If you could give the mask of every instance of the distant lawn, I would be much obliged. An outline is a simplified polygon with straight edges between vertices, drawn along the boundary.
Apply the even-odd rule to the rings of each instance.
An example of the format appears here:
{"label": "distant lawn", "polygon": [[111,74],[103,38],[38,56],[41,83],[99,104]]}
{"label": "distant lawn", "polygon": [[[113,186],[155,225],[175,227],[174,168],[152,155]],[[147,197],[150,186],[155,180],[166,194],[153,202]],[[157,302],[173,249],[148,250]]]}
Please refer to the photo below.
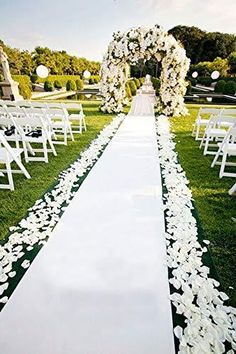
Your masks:
{"label": "distant lawn", "polygon": [[43,162],[31,162],[25,165],[32,178],[28,180],[21,175],[14,174],[15,191],[0,190],[1,209],[0,214],[0,240],[4,239],[8,232],[9,227],[17,223],[25,216],[27,209],[33,205],[35,201],[39,198],[52,186],[57,183],[57,177],[59,173],[68,167],[71,163],[77,159],[81,151],[85,149],[89,144],[97,135],[103,127],[111,121],[112,116],[104,114],[99,111],[99,103],[94,101],[82,101],[85,116],[86,114],[87,131],[81,135],[77,134],[75,136],[75,142],[68,141],[68,146],[60,145],[54,145],[59,156],[55,157],[50,153],[49,156],[49,163],[47,164]]}
{"label": "distant lawn", "polygon": [[[229,196],[228,191],[235,182],[235,179],[225,177],[219,180],[219,170],[220,166],[210,167],[213,157],[211,156],[203,156],[202,150],[199,149],[199,142],[197,142],[191,137],[192,125],[196,118],[199,106],[193,105],[188,105],[190,114],[191,115],[177,118],[172,118],[172,131],[175,133],[176,149],[178,153],[180,162],[185,171],[190,182],[190,187],[192,191],[203,232],[205,238],[211,241],[209,249],[219,277],[224,289],[236,305],[236,223],[231,219],[236,217],[236,196]],[[235,290],[230,290],[228,286],[233,286]]]}

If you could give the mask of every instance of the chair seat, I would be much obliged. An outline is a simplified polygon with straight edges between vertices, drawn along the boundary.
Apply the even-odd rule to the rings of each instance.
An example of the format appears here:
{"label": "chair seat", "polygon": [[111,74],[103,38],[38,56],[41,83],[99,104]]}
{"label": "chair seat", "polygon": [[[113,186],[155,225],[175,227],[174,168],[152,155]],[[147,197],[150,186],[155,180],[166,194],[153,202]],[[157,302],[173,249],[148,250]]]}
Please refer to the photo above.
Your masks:
{"label": "chair seat", "polygon": [[226,135],[227,131],[223,129],[216,128],[212,128],[208,130],[207,129],[206,134],[212,136],[217,136],[215,137],[219,136],[221,137]]}
{"label": "chair seat", "polygon": [[201,119],[197,121],[197,125],[207,125],[209,121],[208,119]]}
{"label": "chair seat", "polygon": [[64,128],[66,126],[70,126],[71,124],[71,122],[63,123],[65,122],[57,121],[53,121],[51,125],[53,127],[60,128]]}
{"label": "chair seat", "polygon": [[[7,161],[7,159],[10,163],[15,160],[11,157],[6,148],[0,148],[0,163],[6,163]],[[19,157],[23,151],[23,149],[12,148],[13,151],[16,156]]]}
{"label": "chair seat", "polygon": [[224,150],[222,151],[229,153],[227,154],[236,155],[236,144],[234,143],[230,143],[228,144],[225,146],[224,145],[222,150]]}
{"label": "chair seat", "polygon": [[79,120],[83,119],[84,116],[80,114],[70,114],[69,116],[69,120]]}

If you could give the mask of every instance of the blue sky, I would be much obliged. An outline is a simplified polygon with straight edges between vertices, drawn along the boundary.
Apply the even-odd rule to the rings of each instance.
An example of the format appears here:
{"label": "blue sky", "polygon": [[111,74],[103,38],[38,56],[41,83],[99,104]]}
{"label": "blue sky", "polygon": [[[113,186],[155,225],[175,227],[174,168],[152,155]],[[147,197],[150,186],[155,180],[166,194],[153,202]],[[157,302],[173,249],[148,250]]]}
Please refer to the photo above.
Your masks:
{"label": "blue sky", "polygon": [[87,57],[89,59],[101,60],[104,53],[114,31],[128,29],[134,26],[150,26],[157,23],[168,29],[178,24],[193,25],[209,31],[219,31],[231,33],[236,33],[236,0],[96,0],[0,0],[0,38],[10,45],[19,48],[32,50],[36,45],[47,46],[53,49],[65,49],[71,54]]}

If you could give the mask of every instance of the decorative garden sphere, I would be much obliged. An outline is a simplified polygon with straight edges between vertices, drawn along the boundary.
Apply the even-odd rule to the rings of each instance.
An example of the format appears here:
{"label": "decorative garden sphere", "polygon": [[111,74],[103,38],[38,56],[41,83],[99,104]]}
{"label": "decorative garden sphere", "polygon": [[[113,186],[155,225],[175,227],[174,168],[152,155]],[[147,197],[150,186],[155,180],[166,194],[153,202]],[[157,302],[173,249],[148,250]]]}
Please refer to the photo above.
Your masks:
{"label": "decorative garden sphere", "polygon": [[89,79],[91,75],[91,73],[87,70],[85,70],[83,74],[83,76],[85,79]]}
{"label": "decorative garden sphere", "polygon": [[195,70],[192,74],[193,79],[194,78],[197,78],[198,76],[198,72],[196,71]]}
{"label": "decorative garden sphere", "polygon": [[220,75],[219,71],[213,71],[211,74],[211,78],[214,80],[218,79]]}
{"label": "decorative garden sphere", "polygon": [[36,69],[36,71],[37,75],[41,78],[47,78],[47,77],[49,73],[49,71],[47,67],[43,65],[39,65]]}

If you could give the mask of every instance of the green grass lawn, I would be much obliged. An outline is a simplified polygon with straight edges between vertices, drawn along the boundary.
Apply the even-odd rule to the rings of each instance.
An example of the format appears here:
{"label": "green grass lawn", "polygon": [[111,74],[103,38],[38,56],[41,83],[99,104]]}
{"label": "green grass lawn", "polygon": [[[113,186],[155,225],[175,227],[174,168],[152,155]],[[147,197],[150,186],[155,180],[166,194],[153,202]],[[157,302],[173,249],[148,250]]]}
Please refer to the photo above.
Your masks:
{"label": "green grass lawn", "polygon": [[[236,291],[228,289],[230,285],[236,289],[236,271],[235,266],[236,244],[236,224],[232,219],[236,214],[236,196],[228,196],[228,191],[235,181],[231,178],[224,178],[220,180],[218,176],[219,170],[219,165],[212,169],[210,167],[212,157],[202,155],[202,151],[198,149],[199,144],[191,136],[192,125],[196,117],[199,106],[189,105],[190,115],[184,117],[172,118],[172,129],[176,136],[176,148],[179,155],[180,162],[185,171],[190,182],[190,187],[193,193],[196,209],[199,216],[203,234],[200,236],[211,241],[209,249],[217,272],[220,280],[226,292],[232,297],[234,305],[236,302]],[[57,183],[57,177],[59,173],[68,167],[73,161],[77,159],[80,153],[97,135],[102,128],[111,121],[111,115],[105,115],[99,111],[99,103],[91,101],[83,101],[83,105],[87,123],[88,131],[80,136],[76,135],[76,142],[69,142],[67,147],[62,145],[56,145],[58,156],[49,155],[49,163],[32,162],[25,165],[33,179],[27,180],[21,175],[15,175],[14,178],[16,191],[12,192],[4,190],[0,190],[1,205],[0,228],[0,239],[3,242],[8,232],[9,227],[15,224],[25,216],[28,208],[50,188]]]}
{"label": "green grass lawn", "polygon": [[[203,152],[199,148],[199,142],[197,142],[191,137],[192,125],[196,118],[199,106],[193,105],[188,106],[190,115],[176,118],[172,118],[172,130],[175,134],[176,149],[178,153],[180,162],[186,173],[189,180],[201,226],[203,230],[203,237],[211,241],[209,248],[219,279],[224,288],[227,293],[231,297],[232,303],[236,304],[236,223],[231,219],[236,217],[236,196],[229,196],[228,191],[235,182],[235,179],[225,177],[219,180],[219,170],[220,166],[210,167],[213,157],[211,156],[203,156]],[[230,285],[234,287],[234,290],[229,289]]]}
{"label": "green grass lawn", "polygon": [[84,112],[86,116],[87,128],[87,132],[83,132],[83,135],[75,134],[75,142],[68,141],[68,146],[60,145],[54,145],[59,156],[55,157],[50,153],[49,156],[49,163],[47,164],[43,162],[31,162],[25,165],[32,178],[28,180],[22,175],[14,175],[15,191],[0,190],[1,209],[0,216],[0,240],[3,240],[7,235],[9,227],[15,224],[19,221],[26,215],[27,209],[33,205],[35,201],[39,198],[52,186],[57,183],[57,177],[59,173],[68,167],[71,163],[77,159],[81,151],[85,149],[89,144],[97,135],[101,129],[111,121],[111,115],[106,115],[99,111],[99,102],[88,101],[83,103]]}

